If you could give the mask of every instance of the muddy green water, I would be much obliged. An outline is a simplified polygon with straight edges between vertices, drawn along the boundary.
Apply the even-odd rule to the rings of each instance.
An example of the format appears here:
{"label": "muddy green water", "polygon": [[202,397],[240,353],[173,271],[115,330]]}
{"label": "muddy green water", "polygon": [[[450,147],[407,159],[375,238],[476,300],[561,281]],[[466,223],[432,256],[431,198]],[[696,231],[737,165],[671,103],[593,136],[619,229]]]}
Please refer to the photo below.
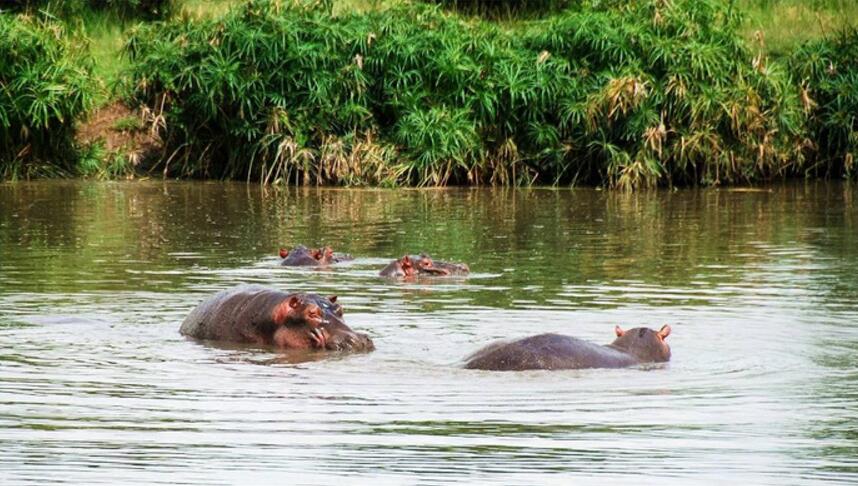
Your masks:
{"label": "muddy green water", "polygon": [[[840,184],[787,185],[756,192],[714,190],[624,194],[585,190],[266,190],[244,184],[41,182],[0,185],[0,484],[435,484],[461,482],[484,484],[748,484],[856,483],[858,472],[858,189]],[[209,347],[185,339],[176,332],[184,316],[208,294],[243,282],[287,289],[339,294],[349,325],[372,335],[378,348],[375,353],[294,363],[271,351]],[[672,362],[647,369],[496,373],[462,370],[461,358],[492,340],[552,331],[609,343],[614,325],[655,327],[671,323]],[[441,259],[468,262],[475,273],[468,279],[397,283],[376,278],[376,271],[394,256],[424,250]],[[290,270],[277,266],[279,245],[322,242],[360,257],[332,271]]]}

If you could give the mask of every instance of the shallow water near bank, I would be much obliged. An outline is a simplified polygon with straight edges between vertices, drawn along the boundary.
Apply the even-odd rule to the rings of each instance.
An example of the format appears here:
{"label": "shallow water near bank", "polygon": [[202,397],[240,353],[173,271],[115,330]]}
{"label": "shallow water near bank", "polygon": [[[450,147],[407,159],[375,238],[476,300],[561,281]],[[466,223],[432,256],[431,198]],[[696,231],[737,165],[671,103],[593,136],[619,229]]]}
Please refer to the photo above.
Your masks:
{"label": "shallow water near bank", "polygon": [[[427,484],[470,482],[485,484],[652,483],[671,484],[740,482],[749,484],[854,483],[858,476],[858,190],[838,183],[792,184],[751,191],[689,190],[628,194],[592,190],[508,189],[382,190],[299,189],[274,190],[234,183],[108,182],[57,181],[0,185],[0,484],[167,484],[332,483]],[[295,362],[271,351],[201,345],[177,334],[183,317],[206,296],[241,282],[338,295],[350,327],[370,333],[378,349],[374,353]],[[462,358],[492,340],[556,331],[607,344],[616,325],[657,327],[671,323],[672,362],[642,369],[501,373],[461,370]],[[440,259],[467,262],[474,273],[470,278],[404,283],[377,278],[376,271],[394,257],[423,250]],[[359,258],[325,272],[278,267],[278,246],[325,243]]]}

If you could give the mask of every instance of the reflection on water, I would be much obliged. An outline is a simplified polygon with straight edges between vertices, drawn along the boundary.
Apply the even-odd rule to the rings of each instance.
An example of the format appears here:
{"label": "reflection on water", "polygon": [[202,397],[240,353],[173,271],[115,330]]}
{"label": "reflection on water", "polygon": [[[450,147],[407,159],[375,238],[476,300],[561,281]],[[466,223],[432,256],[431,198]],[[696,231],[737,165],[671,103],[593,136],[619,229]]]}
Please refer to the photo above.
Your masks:
{"label": "reflection on water", "polygon": [[[593,482],[733,482],[769,484],[858,481],[858,220],[854,187],[840,184],[790,185],[763,191],[714,190],[624,194],[586,190],[451,189],[447,190],[267,190],[241,184],[40,182],[0,185],[0,484],[247,483],[327,484],[336,481],[390,484],[468,482],[498,484]],[[187,312],[207,295],[240,282],[340,295],[350,327],[370,333],[378,349],[374,353],[300,362],[267,350],[205,346],[183,339],[176,330]],[[491,340],[554,331],[602,342],[611,341],[613,325],[657,327],[666,322],[673,326],[671,364],[653,369],[496,373],[462,370],[460,359]],[[471,278],[403,283],[379,279],[375,272],[394,257],[423,250],[440,259],[469,262]],[[296,244],[327,244],[359,258],[328,272],[278,267],[277,247]]]}

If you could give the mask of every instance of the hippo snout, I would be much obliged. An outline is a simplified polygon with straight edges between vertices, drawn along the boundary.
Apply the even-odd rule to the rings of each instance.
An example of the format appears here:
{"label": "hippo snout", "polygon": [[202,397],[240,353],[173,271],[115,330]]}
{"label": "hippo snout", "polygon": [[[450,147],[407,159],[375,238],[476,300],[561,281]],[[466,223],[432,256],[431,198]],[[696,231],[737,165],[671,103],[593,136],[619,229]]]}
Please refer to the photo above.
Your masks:
{"label": "hippo snout", "polygon": [[326,349],[331,350],[340,351],[368,352],[374,350],[374,344],[368,335],[364,333],[349,332],[338,333],[331,337],[326,343]]}

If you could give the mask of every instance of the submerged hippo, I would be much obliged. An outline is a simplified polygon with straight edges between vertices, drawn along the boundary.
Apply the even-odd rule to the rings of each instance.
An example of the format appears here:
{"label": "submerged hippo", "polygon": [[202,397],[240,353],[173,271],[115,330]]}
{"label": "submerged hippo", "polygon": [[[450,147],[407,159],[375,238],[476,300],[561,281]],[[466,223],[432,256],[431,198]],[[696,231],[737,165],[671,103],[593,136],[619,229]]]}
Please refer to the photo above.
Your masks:
{"label": "submerged hippo", "polygon": [[290,294],[261,286],[251,285],[224,290],[205,300],[186,317],[181,326],[180,333],[197,339],[237,343],[248,343],[285,349],[353,351],[373,351],[374,345],[366,334],[354,332],[342,319],[342,307],[336,303],[336,296],[327,297],[306,293],[296,293]]}
{"label": "submerged hippo", "polygon": [[391,262],[380,271],[379,275],[383,277],[396,278],[412,278],[416,275],[416,271],[413,260],[407,254],[401,258]]}
{"label": "submerged hippo", "polygon": [[406,255],[401,258],[393,261],[380,271],[380,276],[394,278],[403,278],[410,279],[420,275],[448,275],[446,270],[434,268],[432,260],[427,256],[423,255],[419,256],[412,256]]}
{"label": "submerged hippo", "polygon": [[300,245],[290,250],[281,247],[279,253],[282,260],[280,265],[287,266],[325,266],[330,264],[353,260],[355,258],[349,254],[335,253],[332,248],[328,246],[310,249],[302,245]]}
{"label": "submerged hippo", "polygon": [[290,250],[280,249],[279,254],[282,259],[280,264],[284,266],[323,266],[329,263],[324,252],[319,250],[312,250],[302,245],[300,245]]}
{"label": "submerged hippo", "polygon": [[411,256],[412,260],[421,263],[417,265],[418,273],[439,276],[464,276],[469,274],[469,268],[467,264],[461,263],[457,263],[445,262],[434,260],[427,254],[423,253],[419,255]]}
{"label": "submerged hippo", "polygon": [[617,337],[610,345],[600,345],[569,336],[554,334],[544,334],[528,337],[511,342],[501,342],[490,344],[468,358],[464,368],[500,371],[513,371],[537,369],[553,370],[560,369],[604,368],[617,368],[633,366],[638,364],[669,361],[671,355],[670,348],[665,340],[671,331],[670,325],[665,325],[658,332],[648,328],[635,328],[625,331],[618,326],[614,329]]}

